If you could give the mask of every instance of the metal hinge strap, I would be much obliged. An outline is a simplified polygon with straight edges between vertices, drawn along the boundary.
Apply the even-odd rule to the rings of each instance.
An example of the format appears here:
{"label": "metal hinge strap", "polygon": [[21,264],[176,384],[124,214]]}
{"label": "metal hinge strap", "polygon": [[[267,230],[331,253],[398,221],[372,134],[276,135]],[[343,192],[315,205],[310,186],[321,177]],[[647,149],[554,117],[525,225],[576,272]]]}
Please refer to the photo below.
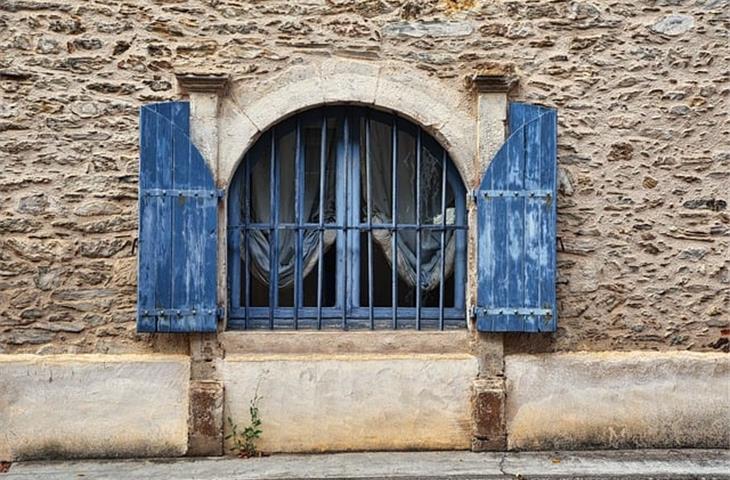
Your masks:
{"label": "metal hinge strap", "polygon": [[211,198],[215,197],[222,198],[224,195],[224,190],[220,189],[210,190],[195,190],[173,189],[151,189],[147,190],[143,190],[141,195],[149,197],[184,197],[203,198],[207,197]]}
{"label": "metal hinge strap", "polygon": [[218,307],[213,308],[189,309],[144,309],[140,310],[140,316],[145,317],[180,317],[185,316],[208,315],[218,315]]}
{"label": "metal hinge strap", "polygon": [[473,316],[488,316],[505,315],[528,316],[552,316],[553,313],[551,309],[537,308],[521,308],[509,307],[487,308],[474,306],[472,313]]}
{"label": "metal hinge strap", "polygon": [[532,198],[551,198],[553,194],[548,190],[481,190],[476,193],[483,198],[517,197]]}

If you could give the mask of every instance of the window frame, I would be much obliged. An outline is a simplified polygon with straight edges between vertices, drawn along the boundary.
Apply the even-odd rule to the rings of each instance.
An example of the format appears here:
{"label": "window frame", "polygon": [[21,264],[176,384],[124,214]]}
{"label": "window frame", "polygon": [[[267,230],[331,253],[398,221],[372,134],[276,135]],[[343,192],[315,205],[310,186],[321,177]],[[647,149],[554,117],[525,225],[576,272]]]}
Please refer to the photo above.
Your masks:
{"label": "window frame", "polygon": [[[277,232],[285,228],[293,228],[298,232],[293,306],[278,307],[277,288],[270,280],[269,306],[253,307],[249,299],[241,301],[241,286],[245,297],[251,287],[250,272],[243,272],[240,259],[241,249],[246,250],[239,232],[254,225],[242,216],[238,198],[251,178],[250,147],[229,183],[227,224],[228,284],[227,294],[228,312],[227,330],[296,330],[300,328],[350,330],[377,330],[422,329],[437,321],[434,329],[443,330],[468,327],[466,303],[469,233],[467,189],[448,152],[420,126],[394,113],[357,106],[342,105],[335,107],[319,107],[302,112],[278,122],[257,140],[257,144],[270,135],[272,158],[276,158],[275,143],[276,130],[295,122],[296,142],[296,219],[294,224],[282,224],[276,217],[276,208],[271,209],[270,223],[255,226],[271,232],[271,245],[278,245]],[[392,306],[374,307],[371,296],[367,306],[359,306],[360,276],[351,273],[359,270],[360,254],[360,231],[368,231],[368,243],[372,246],[372,228],[384,228],[394,231],[415,229],[419,234],[425,227],[418,212],[416,224],[399,223],[395,212],[392,225],[374,225],[370,217],[371,205],[367,207],[368,217],[365,223],[360,219],[360,143],[351,138],[360,128],[351,119],[365,117],[365,145],[369,145],[370,119],[375,117],[392,119],[393,143],[397,143],[398,131],[415,128],[417,142],[416,209],[420,208],[420,172],[422,141],[424,134],[440,149],[442,169],[442,224],[431,227],[441,231],[442,265],[444,248],[443,238],[446,230],[454,230],[456,246],[454,262],[454,307],[444,306],[444,278],[441,264],[439,307],[422,307],[420,288],[416,288],[416,307]],[[320,252],[323,229],[331,228],[324,223],[320,208],[319,224],[303,223],[301,208],[301,183],[304,170],[301,121],[319,114],[324,122],[332,112],[343,117],[344,139],[337,143],[336,150],[344,146],[344,151],[336,154],[337,176],[344,172],[345,180],[337,183],[337,223],[336,228],[337,270],[338,297],[334,307],[321,306],[321,260],[318,264],[318,307],[302,306],[302,229],[320,229]],[[445,223],[445,189],[447,182],[454,191],[455,221],[452,226]],[[271,277],[278,279],[278,248],[272,248]],[[270,161],[272,185],[279,182],[277,161]],[[417,278],[420,278],[420,233],[417,238]],[[270,190],[272,208],[278,200],[278,184]],[[394,283],[393,298],[397,299],[397,269],[391,269]],[[372,273],[368,273],[368,296],[372,291]],[[390,327],[377,326],[383,320],[390,320]],[[366,152],[368,174],[370,167],[369,152]],[[325,142],[327,129],[323,129],[322,146]],[[397,186],[393,198],[396,213]],[[372,270],[372,258],[368,258],[369,270]],[[393,156],[394,167],[398,154]]]}

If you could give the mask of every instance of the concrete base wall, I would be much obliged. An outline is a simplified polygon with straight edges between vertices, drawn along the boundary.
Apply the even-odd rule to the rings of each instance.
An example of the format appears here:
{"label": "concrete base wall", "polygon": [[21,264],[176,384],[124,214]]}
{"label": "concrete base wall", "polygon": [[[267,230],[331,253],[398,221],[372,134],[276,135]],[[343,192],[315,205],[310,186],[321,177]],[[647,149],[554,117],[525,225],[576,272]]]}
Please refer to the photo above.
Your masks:
{"label": "concrete base wall", "polygon": [[275,355],[232,356],[225,359],[223,369],[227,413],[241,429],[249,423],[249,404],[258,388],[263,433],[258,447],[265,452],[307,452],[365,450],[434,449],[469,449],[472,435],[471,388],[478,371],[477,359],[469,355],[412,355],[407,356],[385,355]]}
{"label": "concrete base wall", "polygon": [[147,355],[0,355],[0,460],[11,460],[45,458],[174,456],[184,454],[187,447],[187,434],[190,363],[187,356]]}
{"label": "concrete base wall", "polygon": [[[482,392],[493,394],[480,403],[476,381],[479,364],[474,356],[459,353],[353,354],[255,353],[229,356],[219,361],[221,380],[201,404],[212,398],[216,413],[222,407],[242,429],[249,423],[249,403],[258,390],[263,434],[258,446],[264,452],[312,452],[360,450],[468,449],[473,435],[493,436],[489,416],[499,422],[491,398],[500,399],[501,388],[488,382]],[[664,353],[631,353],[512,355],[505,357],[505,408],[508,448],[513,449],[659,448],[730,448],[730,356],[724,354]],[[199,397],[190,386],[190,361],[188,356],[162,355],[0,355],[0,460],[51,458],[172,456],[183,455],[188,447],[188,424],[218,442],[223,414],[203,417],[198,407],[190,411],[190,399]],[[473,409],[485,412],[482,425],[474,422]]]}
{"label": "concrete base wall", "polygon": [[652,448],[730,448],[730,356],[724,354],[635,352],[631,353],[609,353],[514,355],[505,357],[507,386],[506,416],[509,448],[516,449]]}

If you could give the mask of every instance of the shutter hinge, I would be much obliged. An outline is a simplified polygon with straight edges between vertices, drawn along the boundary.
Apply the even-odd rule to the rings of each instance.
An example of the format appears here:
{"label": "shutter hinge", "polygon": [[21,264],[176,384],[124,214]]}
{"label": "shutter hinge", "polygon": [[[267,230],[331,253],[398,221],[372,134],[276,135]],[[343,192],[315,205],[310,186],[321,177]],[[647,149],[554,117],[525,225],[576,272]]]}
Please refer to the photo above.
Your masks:
{"label": "shutter hinge", "polygon": [[552,196],[552,192],[548,190],[482,190],[477,193],[478,195],[484,198],[502,198],[507,197],[518,198],[522,197],[527,198],[546,198],[549,202]]}
{"label": "shutter hinge", "polygon": [[534,308],[523,308],[507,307],[489,308],[474,306],[472,309],[472,317],[483,316],[509,315],[524,316],[545,316],[552,317],[552,309]]}
{"label": "shutter hinge", "polygon": [[187,316],[210,315],[216,314],[217,310],[213,308],[189,309],[156,309],[144,309],[140,311],[140,317],[178,317]]}
{"label": "shutter hinge", "polygon": [[476,203],[477,201],[477,190],[475,189],[471,189],[467,194],[467,200]]}
{"label": "shutter hinge", "polygon": [[182,189],[149,189],[142,192],[142,196],[153,197],[191,197],[196,198],[213,197],[222,198],[225,194],[223,189],[206,190]]}
{"label": "shutter hinge", "polygon": [[218,307],[217,310],[217,319],[220,320],[224,318],[225,318],[225,308],[223,307]]}

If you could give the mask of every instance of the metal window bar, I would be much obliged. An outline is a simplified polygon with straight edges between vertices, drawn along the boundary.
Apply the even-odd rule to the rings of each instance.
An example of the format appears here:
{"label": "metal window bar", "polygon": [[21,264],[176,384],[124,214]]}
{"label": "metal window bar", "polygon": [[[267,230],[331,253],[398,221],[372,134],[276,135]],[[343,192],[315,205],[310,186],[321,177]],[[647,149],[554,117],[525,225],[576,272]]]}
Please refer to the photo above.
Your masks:
{"label": "metal window bar", "polygon": [[327,120],[326,111],[323,110],[321,120],[320,145],[320,160],[319,199],[319,230],[318,261],[317,284],[317,329],[321,331],[322,325],[322,308],[324,253],[324,204],[327,154]]}
{"label": "metal window bar", "polygon": [[360,261],[361,251],[360,232],[348,227],[360,224],[361,179],[360,164],[360,127],[361,117],[358,110],[348,109],[346,114],[347,124],[347,134],[346,143],[348,159],[345,173],[349,178],[347,184],[348,191],[346,195],[348,213],[347,217],[348,247],[347,251],[348,261],[347,289],[348,311],[360,306]]}
{"label": "metal window bar", "polygon": [[279,264],[278,253],[279,249],[278,234],[278,229],[275,228],[278,224],[279,171],[277,157],[278,152],[276,146],[277,137],[276,126],[272,130],[271,140],[270,165],[270,210],[269,214],[270,226],[269,234],[270,262],[269,287],[269,316],[270,328],[274,329],[274,308],[278,306],[278,268]]}
{"label": "metal window bar", "polygon": [[336,168],[337,178],[341,181],[336,182],[336,225],[342,229],[337,231],[337,284],[338,288],[337,295],[337,305],[341,312],[342,329],[346,329],[347,304],[348,297],[347,292],[347,265],[348,261],[347,254],[347,217],[347,187],[349,179],[348,171],[348,152],[347,143],[349,139],[347,117],[339,110],[336,120],[339,132],[336,138],[337,143]]}
{"label": "metal window bar", "polygon": [[[245,312],[248,319],[248,312],[251,302],[251,280],[250,257],[250,234],[247,228],[244,231],[244,262],[246,269],[244,280],[244,292]],[[250,156],[245,157],[244,176],[247,187],[243,189],[244,201],[244,213],[243,217],[244,225],[250,224],[251,216],[251,189],[249,188],[251,180],[251,161]],[[240,237],[237,231],[236,235]]]}
{"label": "metal window bar", "polygon": [[373,247],[372,240],[372,191],[371,168],[371,152],[372,150],[370,142],[370,132],[371,124],[370,115],[368,114],[365,119],[365,158],[366,168],[367,222],[368,260],[368,312],[371,330],[375,330],[374,311],[373,278],[373,264],[372,251]]}
{"label": "metal window bar", "polygon": [[[416,223],[417,227],[416,232],[416,318],[416,329],[421,330],[421,227],[421,148],[421,129],[418,127],[416,139]],[[443,284],[443,276],[442,281]]]}
{"label": "metal window bar", "polygon": [[397,183],[398,179],[397,170],[397,163],[398,154],[397,147],[398,143],[397,124],[397,117],[393,117],[392,124],[391,138],[392,160],[392,229],[392,246],[391,251],[392,259],[391,263],[392,267],[392,315],[393,329],[398,330],[398,276],[397,267],[398,263],[397,240],[398,233],[397,228],[397,206],[398,190]]}
{"label": "metal window bar", "polygon": [[442,164],[441,193],[441,224],[442,228],[440,234],[440,270],[439,297],[439,330],[444,330],[445,274],[445,244],[446,222],[446,199],[447,177],[447,158],[445,150],[442,149]]}
{"label": "metal window bar", "polygon": [[[449,327],[465,325],[464,295],[466,250],[465,195],[458,195],[463,188],[457,172],[449,167],[448,154],[441,147],[441,224],[423,224],[421,217],[421,180],[423,140],[421,128],[416,131],[416,223],[398,224],[398,173],[399,119],[394,115],[391,122],[392,204],[392,218],[389,224],[373,224],[372,219],[372,153],[371,114],[360,109],[356,112],[337,110],[335,120],[340,134],[336,140],[337,218],[335,225],[324,222],[328,131],[327,109],[320,112],[320,140],[319,217],[316,223],[305,221],[303,209],[305,182],[304,138],[301,118],[296,120],[295,184],[295,223],[280,222],[278,205],[280,190],[280,157],[277,142],[282,134],[273,129],[270,133],[270,217],[268,223],[251,223],[252,157],[247,154],[244,160],[243,187],[231,187],[231,198],[237,205],[232,208],[229,223],[229,241],[234,255],[241,255],[246,272],[232,268],[231,286],[238,291],[231,296],[230,324],[236,328],[261,328],[260,320],[267,320],[266,328],[272,329],[288,326],[320,329],[331,324],[332,315],[340,319],[341,328],[357,327],[377,328],[377,322],[389,318],[394,329],[403,327],[421,329],[425,325],[442,330]],[[252,307],[251,300],[250,236],[255,230],[268,231],[270,243],[269,303],[267,307]],[[391,231],[392,270],[392,304],[388,307],[376,307],[374,302],[373,233],[377,228]],[[398,233],[406,230],[416,230],[416,308],[398,305]],[[440,233],[440,279],[437,308],[423,307],[421,274],[422,234],[428,230]],[[279,233],[283,230],[295,230],[296,252],[293,307],[279,307]],[[318,230],[317,304],[315,308],[304,307],[303,237],[306,230]],[[335,307],[324,307],[324,233],[328,230],[337,230],[338,270],[338,300]],[[445,307],[445,249],[447,231],[453,232],[456,242],[454,265],[454,307]],[[367,231],[368,253],[368,308],[360,308],[359,276],[360,234]],[[365,222],[360,221],[360,148],[364,148],[367,201]],[[447,224],[447,185],[453,185],[456,223]],[[360,132],[364,125],[364,142]],[[241,273],[243,277],[243,292],[241,292]]]}
{"label": "metal window bar", "polygon": [[[241,276],[243,256],[242,257],[241,236],[243,231],[245,235],[246,230],[231,229],[229,221],[228,233],[229,237],[229,250],[230,278],[231,280],[229,293],[230,297],[230,301],[229,305],[231,309],[241,308],[241,288],[240,281],[236,282]],[[242,182],[233,182],[229,194],[230,201],[229,208],[229,219],[237,219],[241,218],[241,214],[240,210],[242,198],[242,191],[241,193]],[[246,156],[243,161],[246,162]]]}
{"label": "metal window bar", "polygon": [[303,280],[303,267],[302,263],[303,251],[303,230],[301,227],[303,220],[304,187],[305,189],[304,175],[303,142],[301,128],[301,118],[297,118],[296,124],[295,141],[295,169],[296,175],[295,186],[295,220],[297,225],[296,236],[296,252],[294,282],[294,296],[293,300],[294,314],[294,328],[298,330],[298,314],[299,310],[302,306]]}

